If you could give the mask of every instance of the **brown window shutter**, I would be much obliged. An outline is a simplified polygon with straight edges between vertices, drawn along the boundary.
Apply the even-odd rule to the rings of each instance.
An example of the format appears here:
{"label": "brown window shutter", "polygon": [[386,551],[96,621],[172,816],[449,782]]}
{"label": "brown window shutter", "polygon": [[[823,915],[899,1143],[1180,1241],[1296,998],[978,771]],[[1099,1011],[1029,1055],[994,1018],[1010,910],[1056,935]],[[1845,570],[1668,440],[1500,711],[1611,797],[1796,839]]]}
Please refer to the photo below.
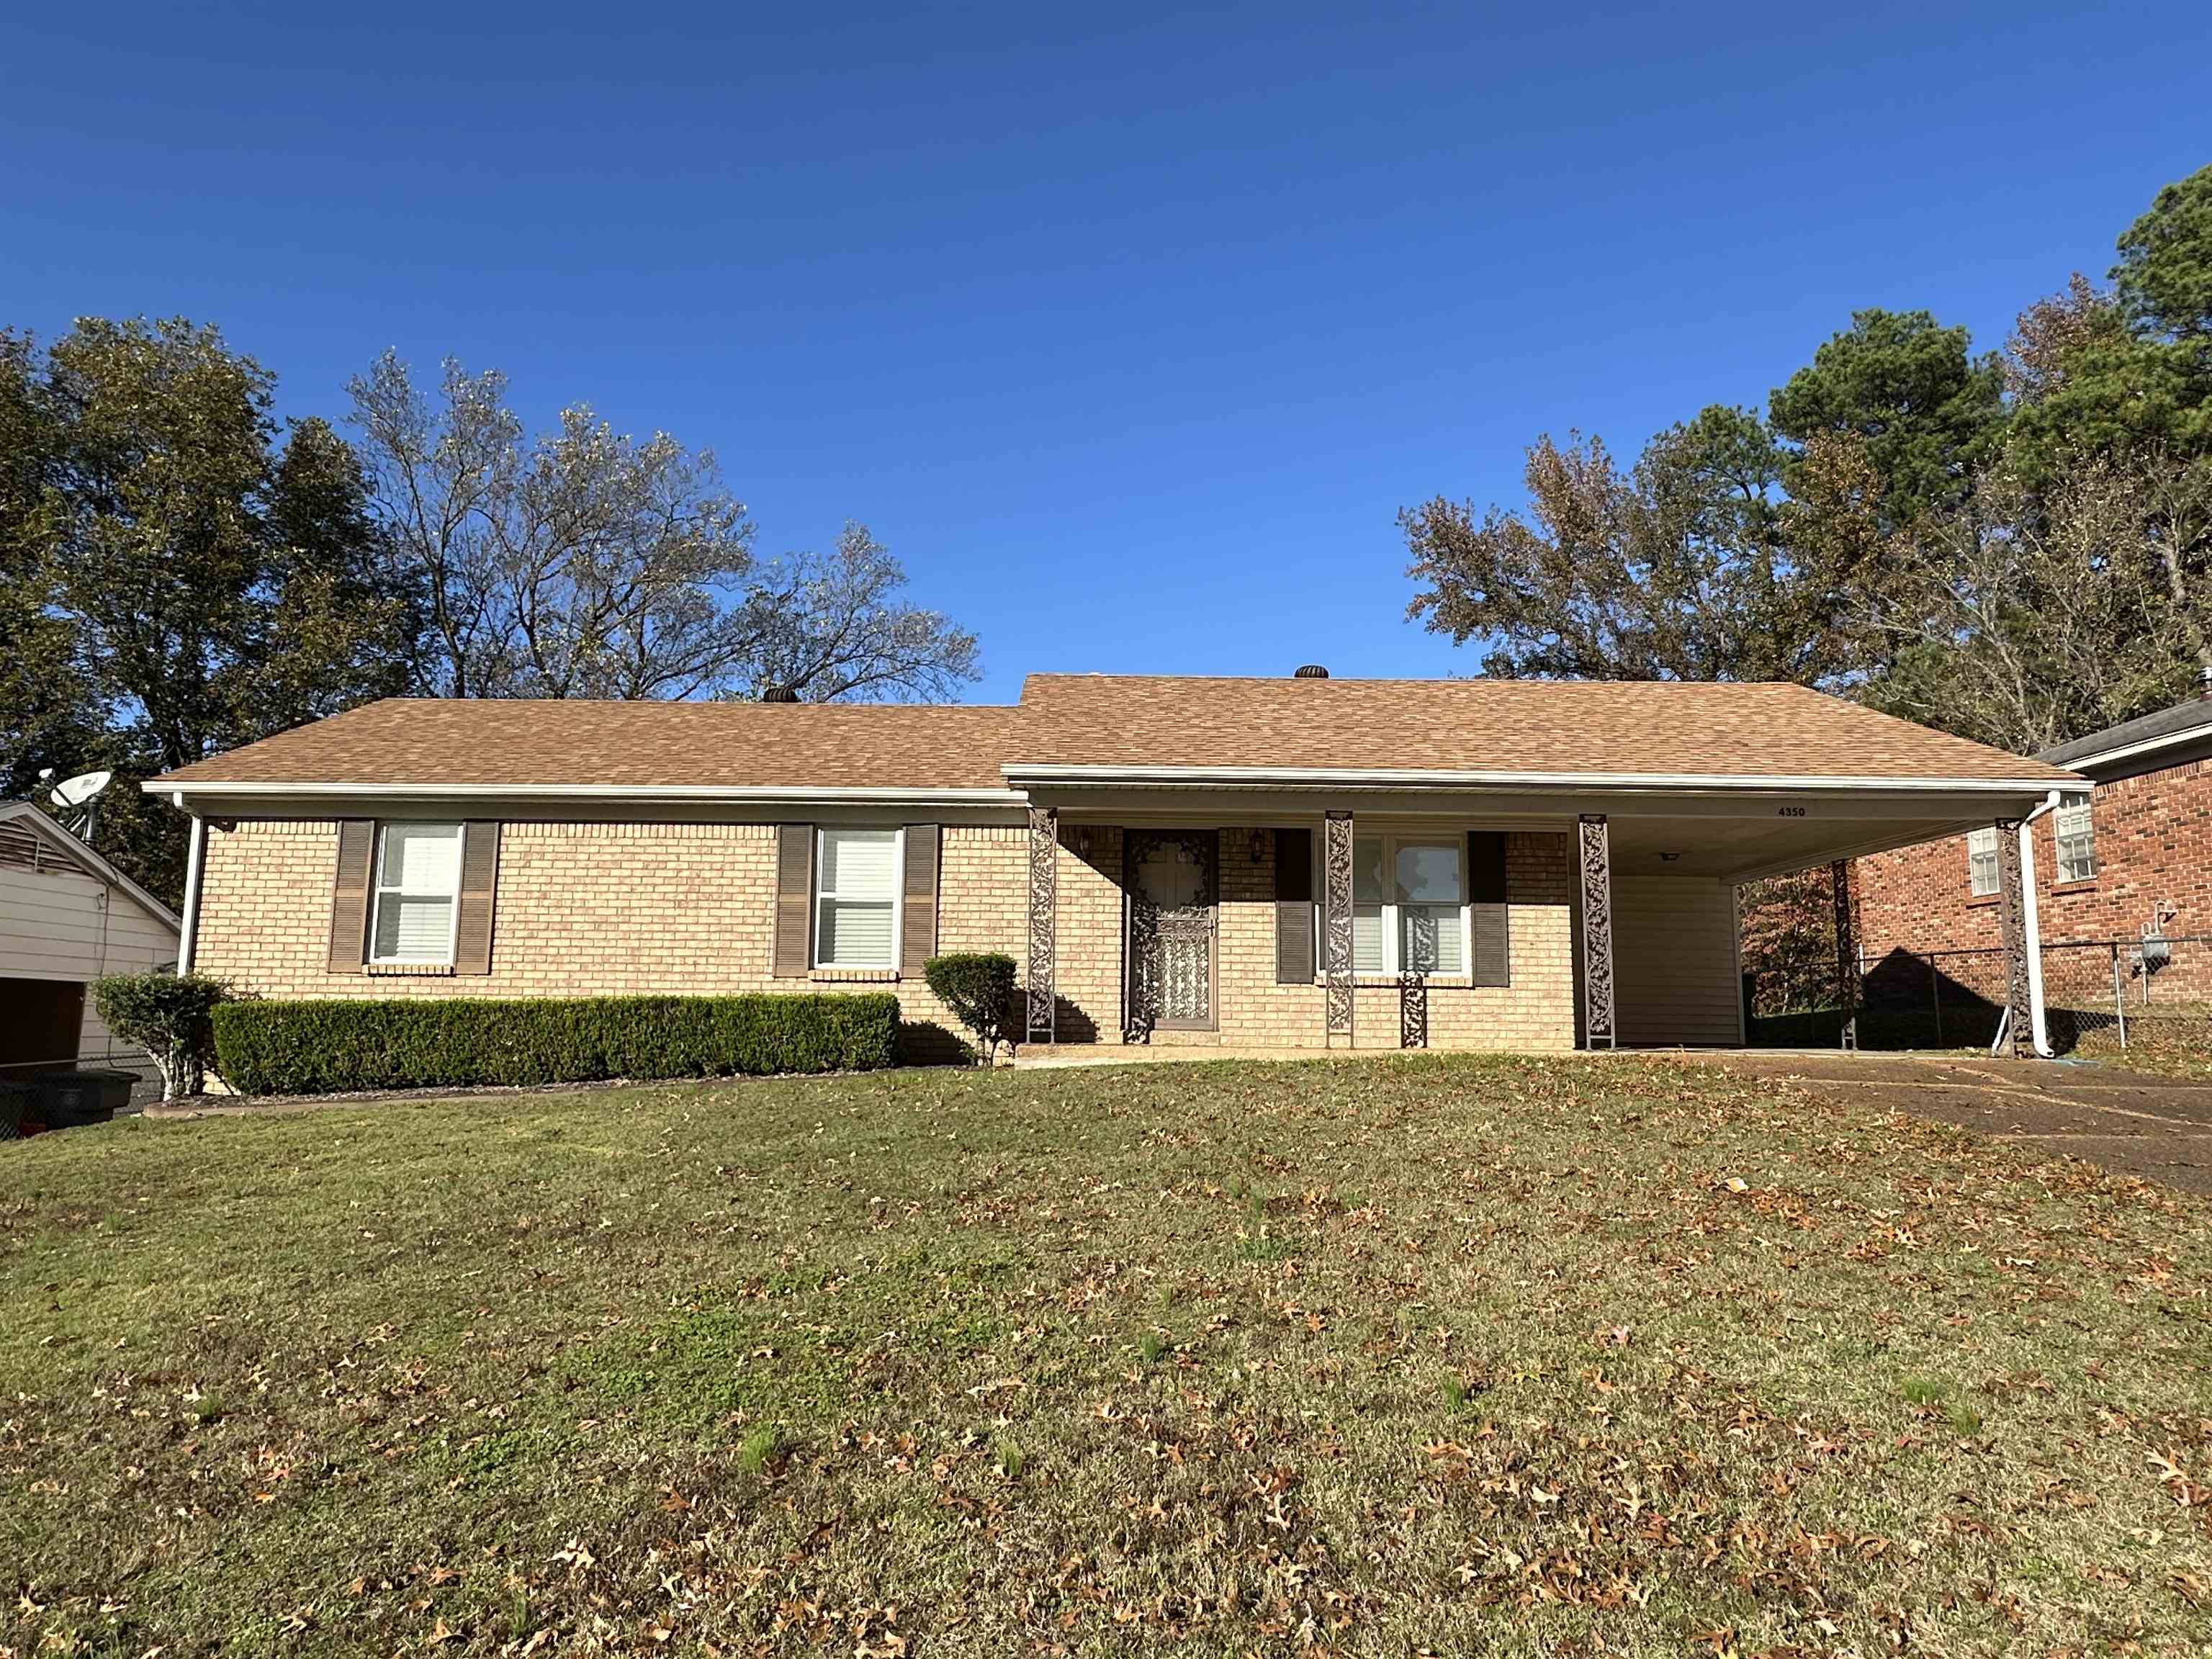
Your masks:
{"label": "brown window shutter", "polygon": [[1277,946],[1276,981],[1280,984],[1311,983],[1316,976],[1316,945],[1313,899],[1311,830],[1304,829],[1279,829],[1274,832]]}
{"label": "brown window shutter", "polygon": [[811,963],[814,826],[807,823],[779,825],[773,976],[781,978],[806,977]]}
{"label": "brown window shutter", "polygon": [[339,974],[362,974],[364,969],[376,826],[373,820],[341,820],[338,825],[338,850],[328,941],[327,966],[330,972]]}
{"label": "brown window shutter", "polygon": [[899,957],[902,976],[921,980],[927,961],[937,952],[937,906],[939,866],[940,829],[935,823],[905,825],[902,937]]}
{"label": "brown window shutter", "polygon": [[1472,942],[1472,983],[1478,987],[1508,987],[1510,983],[1510,916],[1504,835],[1501,832],[1474,831],[1468,834],[1468,889]]}
{"label": "brown window shutter", "polygon": [[464,825],[464,842],[455,939],[453,971],[459,975],[485,975],[490,974],[501,824],[495,821],[470,821]]}

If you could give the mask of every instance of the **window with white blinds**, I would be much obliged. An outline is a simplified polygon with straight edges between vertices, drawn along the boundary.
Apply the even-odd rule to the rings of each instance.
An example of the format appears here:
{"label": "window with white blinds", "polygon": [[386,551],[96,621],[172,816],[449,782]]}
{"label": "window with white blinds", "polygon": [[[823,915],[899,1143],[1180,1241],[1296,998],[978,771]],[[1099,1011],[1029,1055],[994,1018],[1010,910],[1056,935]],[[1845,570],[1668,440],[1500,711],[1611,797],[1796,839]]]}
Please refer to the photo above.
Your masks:
{"label": "window with white blinds", "polygon": [[2000,887],[1997,831],[1994,826],[1971,830],[1966,837],[1971,896],[1984,896],[1996,894]]}
{"label": "window with white blinds", "polygon": [[1391,975],[1406,972],[1459,975],[1468,971],[1467,913],[1463,842],[1389,836],[1360,836],[1355,841],[1353,882],[1353,968],[1356,974]]}
{"label": "window with white blinds", "polygon": [[458,823],[389,823],[381,826],[379,841],[371,958],[372,963],[449,964],[453,960],[464,827]]}
{"label": "window with white blinds", "polygon": [[833,969],[890,969],[896,968],[902,862],[902,832],[897,830],[823,829],[819,831],[817,861],[817,916],[815,966]]}

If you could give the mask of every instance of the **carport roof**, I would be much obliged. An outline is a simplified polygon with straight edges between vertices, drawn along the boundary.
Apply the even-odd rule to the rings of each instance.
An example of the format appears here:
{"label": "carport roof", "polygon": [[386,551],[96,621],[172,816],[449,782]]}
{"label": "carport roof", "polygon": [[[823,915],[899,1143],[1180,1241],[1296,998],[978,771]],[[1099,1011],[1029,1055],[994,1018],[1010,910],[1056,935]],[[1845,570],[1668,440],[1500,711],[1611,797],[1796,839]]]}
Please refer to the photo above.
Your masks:
{"label": "carport roof", "polygon": [[1025,683],[1009,778],[1123,769],[1230,773],[1425,773],[1557,780],[1966,782],[2056,787],[2079,780],[2049,763],[2021,758],[1791,684],[1126,677],[1038,674]]}

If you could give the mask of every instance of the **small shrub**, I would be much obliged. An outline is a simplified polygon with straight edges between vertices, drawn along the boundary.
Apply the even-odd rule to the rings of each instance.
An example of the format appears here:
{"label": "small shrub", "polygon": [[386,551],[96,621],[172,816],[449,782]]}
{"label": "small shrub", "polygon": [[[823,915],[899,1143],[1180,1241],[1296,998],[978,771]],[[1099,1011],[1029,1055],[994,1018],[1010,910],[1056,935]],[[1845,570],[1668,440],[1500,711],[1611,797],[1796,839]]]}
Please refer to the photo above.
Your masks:
{"label": "small shrub", "polygon": [[1011,1482],[1018,1481],[1026,1462],[1025,1455],[1019,1445],[1008,1438],[1001,1438],[997,1446],[997,1464],[1005,1478]]}
{"label": "small shrub", "polygon": [[870,1070],[896,1063],[899,1023],[896,997],[872,993],[503,1000],[234,1001],[216,1009],[214,1020],[216,1065],[226,1081],[247,1094],[303,1094],[441,1086],[536,1085],[561,1082]]}
{"label": "small shrub", "polygon": [[95,1002],[101,1018],[113,1034],[147,1049],[161,1076],[164,1101],[202,1094],[206,1067],[215,1054],[212,1014],[232,996],[227,982],[210,977],[151,972],[106,976],[94,982]]}
{"label": "small shrub", "polygon": [[1141,1338],[1138,1347],[1143,1361],[1148,1364],[1157,1363],[1167,1351],[1166,1340],[1157,1331],[1146,1331]]}
{"label": "small shrub", "polygon": [[1445,1404],[1448,1408],[1455,1411],[1463,1407],[1468,1396],[1469,1390],[1465,1379],[1458,1374],[1448,1372],[1443,1379],[1441,1388]]}
{"label": "small shrub", "polygon": [[975,1038],[981,1064],[992,1064],[1000,1041],[1005,1041],[1014,1019],[1016,969],[1012,957],[1000,953],[950,953],[928,958],[923,969],[927,985]]}

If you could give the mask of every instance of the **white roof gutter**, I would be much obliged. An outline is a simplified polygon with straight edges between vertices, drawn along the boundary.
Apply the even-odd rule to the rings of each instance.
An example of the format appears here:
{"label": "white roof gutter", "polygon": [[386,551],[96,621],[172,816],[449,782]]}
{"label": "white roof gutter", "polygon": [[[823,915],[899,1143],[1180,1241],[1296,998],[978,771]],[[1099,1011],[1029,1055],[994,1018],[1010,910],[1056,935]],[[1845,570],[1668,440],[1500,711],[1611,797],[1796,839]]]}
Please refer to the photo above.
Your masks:
{"label": "white roof gutter", "polygon": [[1687,774],[1237,767],[1204,768],[1009,763],[1001,769],[1009,781],[1030,785],[1115,784],[1191,788],[1259,786],[1280,787],[1612,789],[1657,791],[1850,792],[1877,790],[1953,793],[2045,794],[2056,786],[2052,778],[1987,779],[1723,774]]}

